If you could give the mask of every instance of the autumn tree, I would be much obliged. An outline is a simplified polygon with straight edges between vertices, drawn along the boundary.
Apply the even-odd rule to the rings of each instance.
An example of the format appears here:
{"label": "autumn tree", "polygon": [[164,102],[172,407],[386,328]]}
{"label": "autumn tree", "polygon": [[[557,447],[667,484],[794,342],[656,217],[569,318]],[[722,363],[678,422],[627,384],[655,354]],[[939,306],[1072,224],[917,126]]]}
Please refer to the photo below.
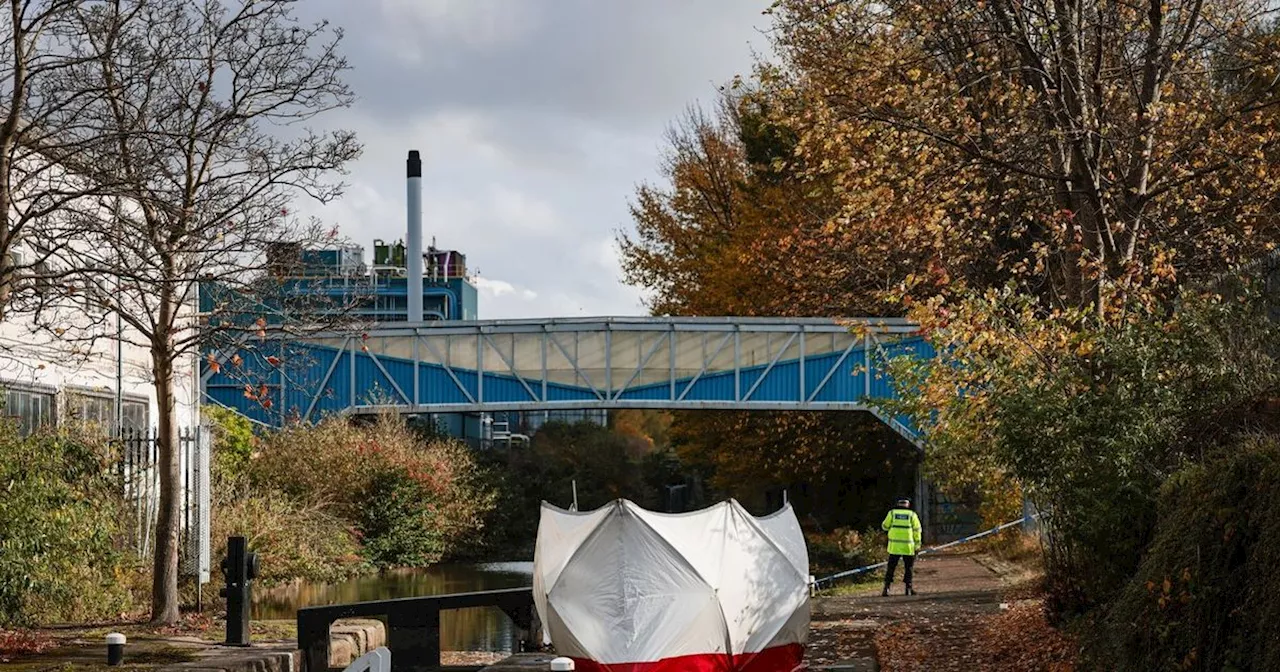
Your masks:
{"label": "autumn tree", "polygon": [[[796,167],[837,185],[849,198],[844,209],[857,238],[874,234],[867,226],[893,209],[869,208],[856,194],[877,188],[884,203],[902,203],[925,216],[919,226],[955,231],[953,238],[982,241],[999,265],[1051,308],[1088,307],[1100,315],[1132,298],[1170,300],[1174,283],[1203,280],[1273,248],[1277,237],[1275,160],[1278,38],[1271,28],[1274,6],[1257,0],[1190,0],[1138,3],[1050,2],[874,2],[859,0],[824,3],[784,0],[776,4],[779,65],[761,68],[761,76],[804,113],[787,117],[800,136]],[[864,159],[867,139],[876,139],[879,152],[908,159],[921,170],[907,180],[891,180]],[[944,267],[963,269],[977,259],[968,253],[939,258]],[[917,225],[905,219],[898,234],[909,239]]]}
{"label": "autumn tree", "polygon": [[[195,354],[230,340],[248,349],[279,324],[296,332],[335,316],[339,311],[313,311],[307,321],[280,319],[295,303],[319,294],[305,285],[278,279],[278,250],[293,251],[332,237],[319,224],[301,219],[294,213],[294,201],[304,197],[323,203],[340,195],[342,184],[333,178],[361,151],[350,131],[314,131],[306,125],[324,112],[349,106],[353,95],[341,78],[348,65],[338,50],[341,34],[326,23],[306,24],[295,18],[290,0],[121,0],[82,8],[78,15],[80,40],[72,46],[78,82],[102,93],[84,112],[109,143],[90,145],[79,157],[79,166],[100,183],[114,185],[109,193],[85,207],[63,228],[52,227],[48,234],[67,241],[55,259],[59,267],[73,271],[70,289],[125,321],[125,338],[149,350],[158,405],[160,499],[152,599],[152,621],[169,623],[178,619],[178,537],[180,520],[177,385],[183,384]],[[216,300],[206,301],[197,320],[197,296],[202,286],[219,288]],[[45,324],[56,325],[67,304],[47,308]],[[278,291],[273,300],[261,297],[270,288]]]}
{"label": "autumn tree", "polygon": [[[1117,339],[1137,320],[1165,320],[1186,286],[1200,284],[1272,250],[1277,240],[1275,154],[1277,50],[1271,4],[1247,0],[1129,3],[991,2],[979,3],[780,0],[774,5],[775,56],[732,90],[731,104],[719,115],[679,127],[664,169],[666,185],[640,189],[633,214],[637,232],[621,239],[628,280],[653,291],[653,311],[775,315],[908,314],[948,336],[943,346],[1008,347],[997,363],[1018,354],[1049,367],[1022,343],[1026,335],[1009,327],[1009,303],[989,300],[991,291],[1017,297],[1017,315],[1050,325],[1045,342],[1075,344],[1084,334]],[[1018,487],[1014,466],[992,451],[994,425],[930,423],[940,415],[920,416],[932,462],[971,467],[949,471],[958,479],[981,479],[994,491]],[[954,403],[981,417],[987,371],[943,358],[917,397],[933,410]],[[1097,390],[1076,390],[1077,398],[1108,404],[1106,376],[1099,376]],[[946,328],[956,314],[966,315],[965,330]]]}
{"label": "autumn tree", "polygon": [[[909,277],[931,267],[933,260],[960,247],[964,241],[947,241],[944,235],[895,236],[904,220],[886,216],[852,234],[846,210],[853,210],[843,199],[859,199],[870,211],[880,194],[845,193],[823,177],[803,174],[792,160],[801,140],[789,122],[777,120],[787,103],[774,90],[740,81],[723,96],[714,111],[691,110],[667,132],[667,154],[661,166],[665,184],[639,186],[631,211],[636,231],[619,234],[625,281],[650,290],[654,314],[808,316],[859,316],[902,312],[902,305],[892,297]],[[909,162],[892,167],[904,176],[918,168]]]}
{"label": "autumn tree", "polygon": [[[886,295],[932,256],[925,245],[891,254],[873,248],[885,242],[857,240],[844,236],[829,224],[840,211],[840,201],[828,186],[794,172],[787,164],[799,139],[787,125],[774,122],[776,96],[747,82],[737,82],[711,111],[692,109],[668,132],[663,185],[641,185],[632,208],[636,232],[619,234],[626,280],[650,290],[654,314],[773,316],[852,316],[901,311],[903,306],[885,301]],[[918,460],[915,448],[880,425],[874,417],[847,413],[714,412],[676,413],[671,438],[684,462],[708,477],[713,488],[762,509],[766,493],[787,488],[802,511],[830,524],[862,524],[884,503],[911,491],[908,482]]]}

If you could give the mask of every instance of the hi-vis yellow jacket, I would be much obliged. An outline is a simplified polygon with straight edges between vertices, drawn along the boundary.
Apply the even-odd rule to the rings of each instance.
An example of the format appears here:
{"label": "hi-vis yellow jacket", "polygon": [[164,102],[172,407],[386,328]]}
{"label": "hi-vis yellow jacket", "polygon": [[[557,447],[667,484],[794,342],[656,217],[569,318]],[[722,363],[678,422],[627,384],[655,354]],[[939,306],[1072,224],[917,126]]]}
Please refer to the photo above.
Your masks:
{"label": "hi-vis yellow jacket", "polygon": [[913,510],[895,508],[888,513],[882,524],[882,528],[888,532],[888,553],[892,555],[908,556],[913,555],[920,549],[922,542],[920,520]]}

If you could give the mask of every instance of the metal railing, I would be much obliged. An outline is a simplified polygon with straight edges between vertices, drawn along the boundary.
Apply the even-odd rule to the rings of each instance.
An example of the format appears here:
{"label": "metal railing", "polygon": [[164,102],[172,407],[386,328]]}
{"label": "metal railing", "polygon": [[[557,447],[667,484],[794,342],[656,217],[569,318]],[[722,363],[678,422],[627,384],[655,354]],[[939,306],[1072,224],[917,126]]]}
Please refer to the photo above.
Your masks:
{"label": "metal railing", "polygon": [[[180,430],[178,447],[180,468],[179,496],[181,509],[180,542],[180,568],[183,575],[197,577],[200,583],[208,582],[210,571],[210,464],[212,445],[208,427],[187,427]],[[149,430],[127,430],[116,441],[120,450],[119,472],[123,497],[131,513],[132,541],[138,555],[149,556],[154,550],[156,526],[159,513],[160,491],[159,447],[155,431]]]}

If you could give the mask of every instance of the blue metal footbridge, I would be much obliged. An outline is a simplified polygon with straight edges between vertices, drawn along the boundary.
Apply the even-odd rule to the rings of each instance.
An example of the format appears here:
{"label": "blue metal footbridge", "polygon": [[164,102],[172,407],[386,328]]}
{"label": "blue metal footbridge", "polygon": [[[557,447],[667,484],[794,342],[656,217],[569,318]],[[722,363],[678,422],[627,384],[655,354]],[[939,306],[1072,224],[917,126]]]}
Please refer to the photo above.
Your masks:
{"label": "blue metal footbridge", "polygon": [[821,319],[757,318],[613,317],[527,320],[450,321],[382,324],[365,332],[308,334],[304,337],[247,337],[238,344],[208,354],[199,377],[206,400],[234,408],[257,421],[277,426],[289,418],[313,421],[327,414],[394,411],[406,414],[637,408],[830,411],[870,411],[910,439],[916,434],[896,419],[883,416],[868,400],[893,396],[893,386],[884,364],[897,356],[933,357],[933,352],[910,321],[892,318]]}

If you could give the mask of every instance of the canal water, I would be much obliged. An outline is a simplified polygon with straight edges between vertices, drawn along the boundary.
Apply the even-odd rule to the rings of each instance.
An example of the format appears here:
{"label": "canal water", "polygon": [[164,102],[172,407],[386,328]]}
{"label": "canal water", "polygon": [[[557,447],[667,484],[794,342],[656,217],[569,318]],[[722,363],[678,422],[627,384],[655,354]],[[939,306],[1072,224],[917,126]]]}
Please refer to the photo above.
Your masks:
{"label": "canal water", "polygon": [[[253,619],[294,619],[298,608],[308,606],[532,586],[533,562],[511,562],[473,565],[443,565],[424,569],[396,570],[360,577],[336,584],[294,584],[257,592],[253,604]],[[442,611],[441,620],[441,646],[446,651],[512,652],[518,640],[511,621],[499,610],[491,608]]]}

